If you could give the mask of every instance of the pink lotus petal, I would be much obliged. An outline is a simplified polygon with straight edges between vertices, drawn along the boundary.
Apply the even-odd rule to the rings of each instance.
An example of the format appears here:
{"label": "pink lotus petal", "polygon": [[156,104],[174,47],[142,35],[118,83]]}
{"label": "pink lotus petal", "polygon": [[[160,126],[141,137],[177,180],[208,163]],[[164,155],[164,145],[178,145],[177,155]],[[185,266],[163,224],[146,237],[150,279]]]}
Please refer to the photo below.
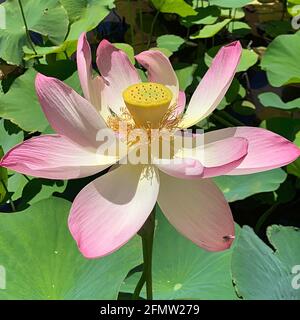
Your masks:
{"label": "pink lotus petal", "polygon": [[131,85],[141,82],[140,78],[135,68],[130,61],[127,55],[122,51],[113,46],[111,43],[106,40],[102,40],[98,47],[97,54],[97,64],[100,72],[104,80],[105,84],[105,88],[104,93],[105,99],[104,103],[112,110],[116,113],[120,113],[120,109],[125,106],[122,95],[123,91]]}
{"label": "pink lotus petal", "polygon": [[78,94],[71,88],[59,80],[54,78],[47,77],[39,73],[36,78],[36,89],[38,97],[44,112],[51,126],[58,134],[62,135],[83,146],[89,148],[96,148],[101,144],[97,139],[97,134],[100,129],[107,128],[105,123],[93,106],[86,100]]}
{"label": "pink lotus petal", "polygon": [[148,73],[148,78],[150,82],[160,83],[168,87],[172,90],[173,94],[173,99],[172,103],[177,103],[179,92],[179,85],[177,77],[175,72],[169,60],[162,52],[154,50],[148,50],[150,51],[145,51],[137,55],[136,59],[143,67],[147,69]]}
{"label": "pink lotus petal", "polygon": [[[194,142],[195,147],[191,148],[184,148],[176,153],[176,157],[191,159],[197,160],[203,167],[201,177],[205,178],[223,175],[231,171],[239,165],[240,165],[243,160],[246,156],[248,151],[248,143],[247,139],[240,137],[232,137],[224,138],[220,136],[216,137],[211,132],[200,135],[193,135],[192,139],[196,142]],[[192,145],[192,143],[188,144],[185,140],[186,145]],[[188,173],[186,177],[188,179]]]}
{"label": "pink lotus petal", "polygon": [[74,179],[92,175],[105,169],[115,163],[117,159],[113,159],[108,157],[98,155],[88,151],[64,137],[57,135],[45,135],[32,138],[12,148],[1,160],[0,165],[23,174],[50,179]]}
{"label": "pink lotus petal", "polygon": [[204,169],[202,164],[197,160],[187,158],[183,159],[180,159],[176,158],[178,159],[165,160],[165,163],[157,163],[156,166],[163,172],[171,176],[183,179],[198,179],[202,177],[203,175],[203,171]]}
{"label": "pink lotus petal", "polygon": [[[203,155],[202,160],[204,168],[203,174],[203,178],[212,177],[223,175],[227,173],[238,166],[243,160],[246,156],[248,152],[248,142],[246,139],[238,137],[234,138],[235,137],[226,139],[214,141],[210,143],[206,143],[206,138],[204,138],[205,144],[203,150]],[[210,134],[208,132],[205,137]]]}
{"label": "pink lotus petal", "polygon": [[151,172],[147,171],[147,167],[127,165],[122,166],[102,176],[85,187],[78,195],[73,203],[69,219],[69,228],[83,255],[88,258],[95,258],[107,255],[115,251],[132,238],[139,230],[143,225],[156,203],[159,187],[158,175],[153,167]]}
{"label": "pink lotus petal", "polygon": [[242,49],[240,42],[233,42],[235,43],[222,47],[214,59],[209,69],[199,84],[191,99],[190,103],[186,111],[185,116],[181,125],[183,128],[187,128],[197,123],[208,116],[219,104],[225,95],[233,79],[241,57]]}
{"label": "pink lotus petal", "polygon": [[297,159],[300,155],[300,149],[295,145],[286,139],[270,131],[261,128],[251,127],[238,127],[234,128],[228,128],[211,132],[209,138],[214,140],[232,137],[241,137],[247,139],[249,144],[248,149],[248,154],[238,167],[226,174],[237,175],[249,174],[269,170],[287,165]]}
{"label": "pink lotus petal", "polygon": [[158,200],[158,202],[163,212],[171,224],[182,234],[199,246],[209,251],[221,251],[229,248],[233,242],[234,234],[234,224],[230,208],[222,193],[210,179],[188,180],[181,180],[161,173],[160,176],[161,185]]}
{"label": "pink lotus petal", "polygon": [[184,91],[179,91],[178,102],[178,103],[176,111],[177,115],[179,115],[183,113],[185,109],[186,103],[186,96]]}
{"label": "pink lotus petal", "polygon": [[101,111],[101,93],[104,85],[100,76],[93,78],[92,69],[92,62],[91,51],[90,46],[87,40],[85,32],[80,37],[78,41],[77,52],[77,60],[78,72],[81,85],[85,98],[93,104],[97,110]]}

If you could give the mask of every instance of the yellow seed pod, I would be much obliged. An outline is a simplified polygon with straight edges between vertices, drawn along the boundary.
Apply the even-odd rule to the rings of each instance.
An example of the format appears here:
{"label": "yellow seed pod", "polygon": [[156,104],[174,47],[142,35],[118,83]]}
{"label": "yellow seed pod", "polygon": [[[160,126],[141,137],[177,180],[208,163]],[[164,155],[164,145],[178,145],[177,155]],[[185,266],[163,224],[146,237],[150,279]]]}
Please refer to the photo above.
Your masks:
{"label": "yellow seed pod", "polygon": [[154,83],[148,82],[150,83],[141,83],[133,85],[127,88],[123,93],[123,98],[128,109],[137,125],[141,126],[145,126],[151,124],[151,128],[157,128],[160,122],[164,116],[167,112],[172,100],[173,96],[171,90],[162,84]]}

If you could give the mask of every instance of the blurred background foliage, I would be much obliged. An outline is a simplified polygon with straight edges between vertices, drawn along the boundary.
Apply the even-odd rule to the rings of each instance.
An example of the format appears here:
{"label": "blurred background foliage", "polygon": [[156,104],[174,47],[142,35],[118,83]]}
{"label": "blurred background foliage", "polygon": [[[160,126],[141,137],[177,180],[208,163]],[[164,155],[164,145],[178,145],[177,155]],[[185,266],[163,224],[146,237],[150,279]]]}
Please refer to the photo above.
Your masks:
{"label": "blurred background foliage", "polygon": [[[86,31],[94,54],[101,39],[108,39],[127,54],[134,64],[134,55],[144,50],[160,50],[170,58],[180,82],[180,89],[185,90],[188,100],[221,46],[239,39],[243,46],[242,58],[232,85],[216,111],[207,119],[193,127],[211,130],[234,126],[259,126],[280,134],[300,146],[300,1],[261,0],[257,1],[238,0],[6,0],[0,5],[6,14],[6,28],[0,28],[0,156],[25,139],[52,131],[42,112],[35,93],[34,82],[37,71],[62,80],[82,94],[77,74],[75,55],[78,36]],[[291,288],[291,266],[299,264],[300,226],[300,158],[285,168],[247,176],[225,176],[214,179],[230,203],[237,224],[251,226],[237,229],[238,236],[233,248],[223,253],[209,253],[196,247],[181,236],[159,215],[155,241],[154,260],[154,297],[166,299],[190,298],[197,299],[300,299],[300,291]],[[70,204],[78,192],[95,177],[66,182],[33,178],[0,168],[0,232],[0,265],[9,265],[18,275],[9,291],[0,291],[0,299],[16,298],[51,299],[73,299],[130,298],[138,278],[141,252],[138,236],[125,247],[110,257],[95,261],[86,261],[81,257],[68,233],[66,219]],[[29,258],[33,272],[29,276],[23,267]],[[125,260],[120,270],[120,259]],[[141,76],[145,76],[144,70],[140,69]]]}

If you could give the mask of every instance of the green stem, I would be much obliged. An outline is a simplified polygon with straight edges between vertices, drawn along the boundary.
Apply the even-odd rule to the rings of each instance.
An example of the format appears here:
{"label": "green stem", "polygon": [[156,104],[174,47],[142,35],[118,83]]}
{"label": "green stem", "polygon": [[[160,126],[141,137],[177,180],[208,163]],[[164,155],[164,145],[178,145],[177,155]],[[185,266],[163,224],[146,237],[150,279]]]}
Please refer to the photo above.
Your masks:
{"label": "green stem", "polygon": [[221,110],[220,109],[219,114],[235,125],[240,126],[245,126],[245,124],[234,117],[227,112],[223,110]]}
{"label": "green stem", "polygon": [[28,182],[31,182],[31,178],[30,180],[29,177],[27,175],[23,174],[23,175]]}
{"label": "green stem", "polygon": [[[134,45],[134,34],[133,25],[130,24],[131,41],[131,45]],[[129,9],[131,7],[130,0],[127,0],[128,5]],[[130,13],[132,12],[130,9]]]}
{"label": "green stem", "polygon": [[149,38],[147,46],[147,49],[150,49],[151,44],[154,31],[154,28],[157,21],[158,17],[160,13],[160,11],[157,11],[154,17],[152,22],[150,31]]}
{"label": "green stem", "polygon": [[189,39],[190,33],[190,27],[187,28],[186,38]]}
{"label": "green stem", "polygon": [[232,27],[232,31],[234,31],[235,20],[236,16],[237,9],[236,8],[233,10],[233,14]]}
{"label": "green stem", "polygon": [[142,40],[143,46],[145,42],[144,35],[144,29],[143,18],[142,5],[142,1],[140,0],[138,0],[139,4],[139,13],[140,23],[140,27],[142,36]]}
{"label": "green stem", "polygon": [[272,206],[266,211],[261,216],[258,220],[257,225],[256,223],[255,230],[256,234],[258,234],[260,232],[261,228],[266,221],[269,217],[274,211],[278,206],[278,204],[276,203]]}
{"label": "green stem", "polygon": [[217,121],[221,124],[222,124],[227,127],[234,127],[234,125],[228,121],[217,115],[218,114],[212,113],[210,117],[211,117]]}
{"label": "green stem", "polygon": [[[152,263],[153,243],[153,232],[151,235],[144,238],[143,241],[143,249],[144,255],[143,253],[144,260],[144,264],[146,283],[146,292],[147,300],[151,300],[153,299],[152,278]],[[154,227],[153,230],[154,232]]]}
{"label": "green stem", "polygon": [[147,300],[153,300],[152,277],[152,262],[153,244],[155,224],[155,214],[156,210],[155,207],[149,217],[142,228],[140,234],[142,238],[143,252],[143,258],[144,262],[143,267],[143,272],[141,277],[136,287],[133,295],[133,299],[138,299],[141,291],[145,283],[146,285],[146,292]]}
{"label": "green stem", "polygon": [[16,208],[13,201],[11,196],[7,188],[5,183],[1,180],[0,181],[4,188],[6,193],[7,193],[7,194],[9,198],[10,204],[12,208],[12,211],[15,212],[16,212]]}
{"label": "green stem", "polygon": [[67,60],[69,60],[70,59],[68,55],[67,51],[64,51],[64,54]]}
{"label": "green stem", "polygon": [[283,21],[285,17],[286,11],[287,13],[288,5],[288,1],[287,0],[283,0],[283,9],[281,19],[281,21]]}
{"label": "green stem", "polygon": [[252,98],[252,91],[250,82],[249,77],[246,71],[243,75],[245,79],[247,88],[247,92]]}
{"label": "green stem", "polygon": [[35,49],[34,45],[31,39],[28,27],[25,16],[21,0],[18,0],[19,8],[20,6],[21,13],[23,20],[23,21],[25,28],[28,42],[32,49],[36,56],[37,54],[37,53]]}
{"label": "green stem", "polygon": [[134,300],[138,300],[142,289],[146,281],[144,272],[143,271],[140,279],[134,291],[132,298]]}

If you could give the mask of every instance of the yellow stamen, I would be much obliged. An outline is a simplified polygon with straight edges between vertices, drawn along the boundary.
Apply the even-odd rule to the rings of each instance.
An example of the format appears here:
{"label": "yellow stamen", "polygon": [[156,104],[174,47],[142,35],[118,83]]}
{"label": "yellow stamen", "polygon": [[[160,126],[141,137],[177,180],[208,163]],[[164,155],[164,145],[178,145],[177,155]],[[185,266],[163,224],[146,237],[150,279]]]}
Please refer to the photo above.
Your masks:
{"label": "yellow stamen", "polygon": [[172,91],[162,84],[154,83],[141,83],[133,85],[127,88],[123,93],[123,98],[127,107],[133,118],[137,126],[144,127],[149,125],[153,128],[158,128],[162,120],[168,111],[170,105],[173,97]]}

